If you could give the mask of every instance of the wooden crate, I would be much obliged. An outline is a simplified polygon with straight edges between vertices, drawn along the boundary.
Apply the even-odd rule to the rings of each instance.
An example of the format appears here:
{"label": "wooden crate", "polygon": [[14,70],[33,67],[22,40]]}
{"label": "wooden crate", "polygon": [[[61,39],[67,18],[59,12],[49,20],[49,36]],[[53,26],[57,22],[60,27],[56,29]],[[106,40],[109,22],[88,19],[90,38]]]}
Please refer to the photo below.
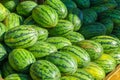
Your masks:
{"label": "wooden crate", "polygon": [[120,80],[120,65],[118,65],[116,69],[109,74],[108,74],[104,80]]}

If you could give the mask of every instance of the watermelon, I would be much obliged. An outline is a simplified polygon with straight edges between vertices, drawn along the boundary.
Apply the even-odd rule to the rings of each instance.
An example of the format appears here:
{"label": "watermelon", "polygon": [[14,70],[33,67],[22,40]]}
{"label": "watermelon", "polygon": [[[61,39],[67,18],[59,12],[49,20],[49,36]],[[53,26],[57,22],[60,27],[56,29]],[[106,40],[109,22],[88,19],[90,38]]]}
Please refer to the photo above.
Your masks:
{"label": "watermelon", "polygon": [[40,41],[37,41],[34,45],[28,48],[29,51],[33,53],[31,54],[33,54],[35,58],[39,58],[44,57],[55,52],[57,52],[57,48],[53,45],[49,43]]}
{"label": "watermelon", "polygon": [[47,5],[40,5],[36,7],[32,10],[32,16],[36,23],[37,23],[43,27],[48,28],[52,28],[56,26],[58,22],[58,15],[56,11],[54,9]]}
{"label": "watermelon", "polygon": [[91,58],[91,60],[95,60],[99,58],[103,53],[103,49],[102,45],[94,41],[90,40],[83,40],[77,43],[76,44],[80,47],[86,50],[90,56]]}
{"label": "watermelon", "polygon": [[32,46],[34,43],[35,45],[35,41],[36,42],[38,38],[38,34],[36,30],[34,28],[33,29],[31,25],[22,25],[11,29],[5,33],[4,40],[7,45],[12,48],[26,48]]}
{"label": "watermelon", "polygon": [[60,36],[74,30],[74,25],[72,24],[73,23],[67,20],[59,20],[58,24],[53,28],[48,30],[51,37],[52,36]]}
{"label": "watermelon", "polygon": [[54,9],[55,9],[58,15],[59,19],[63,19],[67,16],[68,10],[67,12],[67,8],[61,0],[45,0],[44,4],[45,3],[47,5],[48,5]]}
{"label": "watermelon", "polygon": [[7,53],[3,45],[1,43],[0,45],[0,63],[7,57]]}
{"label": "watermelon", "polygon": [[77,32],[69,32],[69,33],[62,35],[64,37],[68,39],[73,43],[74,43],[84,40],[84,36],[81,34]]}
{"label": "watermelon", "polygon": [[6,26],[2,23],[0,21],[0,41],[3,40],[4,33],[6,32]]}
{"label": "watermelon", "polygon": [[55,46],[56,46],[57,49],[60,49],[66,46],[72,45],[70,41],[67,39],[63,37],[50,37],[45,41],[52,44]]}
{"label": "watermelon", "polygon": [[59,51],[54,54],[50,54],[50,55],[46,57],[46,61],[47,60],[51,62],[56,65],[59,69],[62,75],[69,75],[75,73],[77,69],[77,63],[75,59],[74,60],[73,56],[67,54],[68,52],[63,51]]}
{"label": "watermelon", "polygon": [[1,69],[3,77],[4,78],[11,74],[16,73],[16,72],[10,65],[8,61],[6,62],[2,65],[2,69]]}
{"label": "watermelon", "polygon": [[75,14],[71,13],[69,13],[67,17],[67,21],[68,19],[71,23],[72,21],[72,23],[74,26],[74,31],[78,31],[80,29],[81,25],[81,21],[79,17]]}
{"label": "watermelon", "polygon": [[94,62],[96,63],[104,69],[105,73],[108,73],[114,70],[116,66],[116,62],[114,58],[108,54],[104,54]]}
{"label": "watermelon", "polygon": [[32,27],[36,30],[37,30],[38,34],[38,40],[36,41],[43,41],[47,39],[48,37],[48,30],[40,27],[38,26],[33,25]]}
{"label": "watermelon", "polygon": [[90,9],[84,9],[83,12],[83,23],[86,24],[92,23],[96,21],[97,19],[97,14],[94,10]]}
{"label": "watermelon", "polygon": [[64,51],[65,53],[64,54],[73,56],[76,60],[78,64],[78,67],[83,67],[87,66],[90,61],[90,57],[88,53],[83,49],[79,47],[75,46],[65,46],[67,47],[63,47],[60,51]]}
{"label": "watermelon", "polygon": [[95,80],[103,80],[105,77],[105,72],[102,67],[101,67],[97,64],[93,62],[90,62],[88,66],[83,69],[88,72],[88,73],[92,75]]}
{"label": "watermelon", "polygon": [[59,69],[52,63],[46,60],[39,60],[37,61],[31,65],[30,70],[30,74],[33,80],[60,80],[61,75]]}
{"label": "watermelon", "polygon": [[70,13],[77,15],[81,21],[82,23],[83,21],[83,12],[78,8],[72,8],[74,9],[70,9],[69,12]]}
{"label": "watermelon", "polygon": [[87,8],[91,7],[90,6],[90,0],[72,0],[75,1],[78,7],[82,9]]}
{"label": "watermelon", "polygon": [[75,2],[71,0],[61,0],[65,5],[69,11],[69,9],[77,8],[77,6]]}
{"label": "watermelon", "polygon": [[30,65],[36,61],[36,60],[32,53],[24,49],[15,49],[11,52],[10,53],[8,57],[8,59],[9,63],[14,70],[21,72],[27,72],[27,70],[28,70]]}
{"label": "watermelon", "polygon": [[28,75],[24,74],[20,74],[14,73],[15,74],[11,74],[6,77],[5,80],[31,80]]}
{"label": "watermelon", "polygon": [[3,6],[4,5],[0,3],[0,21],[3,21],[8,14],[9,14],[9,10],[8,10]]}
{"label": "watermelon", "polygon": [[98,22],[94,22],[96,23],[87,24],[82,26],[79,31],[86,39],[88,39],[95,36],[104,35],[106,34],[106,29],[104,25]]}
{"label": "watermelon", "polygon": [[105,11],[100,15],[100,19],[108,18],[112,19],[112,20],[116,26],[120,25],[120,14],[119,16],[120,12],[120,11],[115,9],[113,10],[109,10]]}
{"label": "watermelon", "polygon": [[111,34],[112,30],[113,32],[113,27],[114,25],[112,20],[108,18],[104,19],[103,19],[100,21],[103,25],[104,23],[104,25],[106,29],[106,33],[107,35]]}
{"label": "watermelon", "polygon": [[105,35],[101,36],[97,36],[92,38],[92,40],[93,40],[101,44],[104,50],[104,53],[110,53],[110,52],[115,50],[119,48],[120,44],[120,40],[119,40],[116,38],[110,36],[106,36]]}
{"label": "watermelon", "polygon": [[1,2],[8,10],[12,12],[13,11],[15,11],[17,4],[18,6],[19,0],[1,0]]}
{"label": "watermelon", "polygon": [[118,49],[111,52],[108,54],[111,56],[116,60],[117,65],[119,65],[120,63],[120,49],[118,47]]}
{"label": "watermelon", "polygon": [[90,74],[86,71],[83,69],[79,69],[81,68],[77,69],[77,71],[73,74],[71,75],[77,78],[79,78],[79,80],[94,80],[94,79],[91,74]]}
{"label": "watermelon", "polygon": [[32,25],[37,23],[33,20],[32,16],[30,16],[26,18],[23,23],[25,25]]}
{"label": "watermelon", "polygon": [[8,30],[15,27],[20,26],[20,19],[19,15],[18,15],[15,13],[9,13],[11,14],[7,15],[4,21],[4,23],[6,27],[7,31]]}
{"label": "watermelon", "polygon": [[21,2],[19,5],[18,4],[16,9],[18,14],[24,16],[29,16],[31,13],[33,9],[34,8],[38,5],[34,2],[32,1],[25,1]]}
{"label": "watermelon", "polygon": [[71,76],[63,76],[63,78],[62,76],[60,80],[81,80],[79,78]]}

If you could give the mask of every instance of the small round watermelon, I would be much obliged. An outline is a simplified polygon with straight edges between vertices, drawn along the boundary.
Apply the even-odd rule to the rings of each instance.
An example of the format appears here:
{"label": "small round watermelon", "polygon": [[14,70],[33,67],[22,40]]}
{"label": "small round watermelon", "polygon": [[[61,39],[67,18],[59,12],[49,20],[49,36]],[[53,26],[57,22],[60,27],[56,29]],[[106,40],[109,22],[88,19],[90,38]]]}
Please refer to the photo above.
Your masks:
{"label": "small round watermelon", "polygon": [[19,72],[27,72],[29,69],[30,65],[36,61],[36,60],[32,53],[24,49],[22,49],[18,48],[20,49],[15,49],[9,54],[8,59],[9,63],[13,69]]}
{"label": "small round watermelon", "polygon": [[68,10],[67,12],[67,8],[61,0],[45,0],[44,4],[45,3],[47,5],[48,5],[54,9],[55,9],[58,15],[59,19],[63,19],[67,16]]}
{"label": "small round watermelon", "polygon": [[92,75],[95,80],[101,80],[105,78],[105,72],[102,67],[101,67],[97,64],[93,62],[90,62],[88,66],[83,69],[88,72],[88,73]]}
{"label": "small round watermelon", "polygon": [[103,54],[101,57],[96,60],[95,59],[95,63],[96,63],[104,69],[105,73],[108,73],[114,70],[116,66],[116,62],[114,58],[108,54]]}
{"label": "small round watermelon", "polygon": [[63,51],[59,51],[46,57],[46,61],[47,60],[51,62],[56,65],[59,69],[61,73],[61,74],[65,75],[69,75],[75,73],[77,69],[77,63],[73,56],[66,54],[68,52]]}
{"label": "small round watermelon", "polygon": [[56,11],[54,9],[47,5],[40,5],[36,7],[32,10],[32,16],[36,23],[37,23],[43,27],[48,28],[52,28],[56,26],[58,22],[58,15]]}
{"label": "small round watermelon", "polygon": [[25,1],[21,2],[20,4],[18,4],[16,9],[18,14],[24,16],[29,16],[34,8],[37,6],[37,3],[36,3],[32,1]]}
{"label": "small round watermelon", "polygon": [[81,41],[75,44],[78,44],[76,45],[86,50],[90,56],[91,58],[91,60],[95,60],[99,58],[103,53],[104,49],[103,51],[103,48],[101,44],[91,40],[83,40]]}
{"label": "small round watermelon", "polygon": [[61,75],[59,69],[52,63],[46,60],[39,60],[37,61],[31,65],[30,70],[30,74],[33,80],[60,80]]}

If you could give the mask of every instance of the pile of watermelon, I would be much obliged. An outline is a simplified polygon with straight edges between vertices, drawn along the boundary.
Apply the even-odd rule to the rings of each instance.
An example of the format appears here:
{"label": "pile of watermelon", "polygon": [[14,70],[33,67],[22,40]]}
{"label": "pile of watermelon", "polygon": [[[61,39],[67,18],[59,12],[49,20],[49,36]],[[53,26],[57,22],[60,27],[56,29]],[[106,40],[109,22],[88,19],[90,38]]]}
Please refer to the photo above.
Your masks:
{"label": "pile of watermelon", "polygon": [[114,70],[116,66],[120,64],[120,0],[46,0],[41,4],[39,4],[33,0],[21,0],[23,1],[15,0],[0,0],[0,78],[7,80],[103,80],[107,74]]}

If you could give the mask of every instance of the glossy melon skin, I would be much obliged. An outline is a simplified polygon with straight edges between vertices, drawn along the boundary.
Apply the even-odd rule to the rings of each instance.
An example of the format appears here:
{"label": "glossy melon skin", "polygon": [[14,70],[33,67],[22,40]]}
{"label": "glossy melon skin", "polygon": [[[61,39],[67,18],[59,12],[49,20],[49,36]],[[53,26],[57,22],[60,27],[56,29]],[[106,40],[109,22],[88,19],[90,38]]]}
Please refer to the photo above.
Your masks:
{"label": "glossy melon skin", "polygon": [[40,5],[36,7],[32,10],[32,16],[36,23],[37,23],[43,27],[46,28],[52,28],[56,26],[58,22],[58,15],[56,11],[54,9],[47,5]]}
{"label": "glossy melon skin", "polygon": [[67,12],[67,7],[65,6],[61,0],[46,0],[44,3],[48,5],[54,9],[55,9],[58,15],[59,19],[63,19],[67,16],[68,10]]}
{"label": "glossy melon skin", "polygon": [[36,61],[36,60],[32,53],[24,49],[15,49],[9,54],[8,59],[9,63],[13,69],[19,72],[27,72],[29,69],[30,65]]}
{"label": "glossy melon skin", "polygon": [[36,30],[34,28],[33,29],[31,25],[22,25],[11,29],[5,33],[4,40],[7,45],[12,48],[26,48],[31,46],[34,45],[38,38],[38,34]]}
{"label": "glossy melon skin", "polygon": [[37,6],[37,3],[36,3],[32,1],[24,1],[18,4],[16,9],[18,14],[23,16],[27,16],[31,15],[32,10]]}
{"label": "glossy melon skin", "polygon": [[37,61],[31,65],[30,70],[30,74],[33,80],[60,80],[61,74],[58,68],[52,63],[46,60],[39,60]]}

